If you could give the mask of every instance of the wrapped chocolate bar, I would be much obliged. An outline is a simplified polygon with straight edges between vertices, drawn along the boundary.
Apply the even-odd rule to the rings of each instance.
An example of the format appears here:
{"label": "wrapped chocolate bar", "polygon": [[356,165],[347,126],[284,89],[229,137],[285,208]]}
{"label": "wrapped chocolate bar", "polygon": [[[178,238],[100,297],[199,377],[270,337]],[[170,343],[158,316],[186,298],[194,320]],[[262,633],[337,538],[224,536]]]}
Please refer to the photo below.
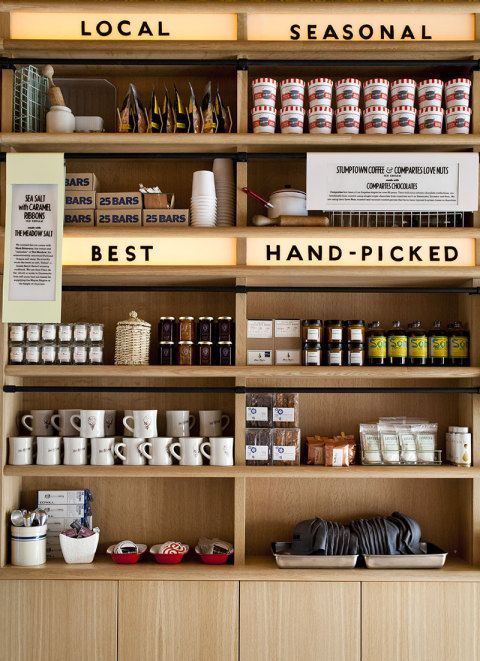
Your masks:
{"label": "wrapped chocolate bar", "polygon": [[155,90],[152,90],[151,98],[150,102],[149,123],[149,131],[153,133],[161,133],[163,125],[162,118],[156,95]]}
{"label": "wrapped chocolate bar", "polygon": [[217,133],[226,133],[227,114],[221,98],[218,86],[215,98],[214,109],[217,121]]}
{"label": "wrapped chocolate bar", "polygon": [[174,102],[173,106],[174,128],[174,133],[189,133],[189,119],[187,111],[182,101],[178,91],[175,84],[174,86]]}
{"label": "wrapped chocolate bar", "polygon": [[227,106],[226,111],[227,116],[226,119],[225,132],[227,133],[231,133],[233,128],[233,122],[230,108],[231,107]]}
{"label": "wrapped chocolate bar", "polygon": [[211,85],[211,81],[209,81],[206,86],[204,95],[201,106],[203,125],[203,133],[217,133],[217,120],[214,107],[214,104],[212,100]]}
{"label": "wrapped chocolate bar", "polygon": [[294,393],[279,392],[274,394],[273,411],[272,417],[273,419],[273,426],[277,428],[295,428],[299,426],[299,393]]}
{"label": "wrapped chocolate bar", "polygon": [[256,393],[250,392],[246,394],[246,421],[247,427],[257,428],[258,427],[268,428],[273,426],[272,418],[274,393]]}
{"label": "wrapped chocolate bar", "polygon": [[300,429],[274,429],[272,432],[273,441],[272,464],[285,466],[300,465],[301,437]]}
{"label": "wrapped chocolate bar", "polygon": [[165,92],[162,109],[162,130],[166,133],[174,133],[174,123],[173,112],[167,89],[165,86]]}
{"label": "wrapped chocolate bar", "polygon": [[189,129],[191,133],[202,133],[203,128],[202,117],[201,113],[197,105],[196,99],[192,85],[189,82],[190,96],[188,105],[189,125]]}
{"label": "wrapped chocolate bar", "polygon": [[136,88],[134,84],[130,83],[128,91],[118,114],[118,118],[119,122],[118,131],[121,132],[146,133],[148,128],[148,120],[147,113],[140,99]]}
{"label": "wrapped chocolate bar", "polygon": [[259,466],[264,465],[270,465],[272,456],[272,430],[268,428],[247,428],[245,431],[246,457],[246,464]]}

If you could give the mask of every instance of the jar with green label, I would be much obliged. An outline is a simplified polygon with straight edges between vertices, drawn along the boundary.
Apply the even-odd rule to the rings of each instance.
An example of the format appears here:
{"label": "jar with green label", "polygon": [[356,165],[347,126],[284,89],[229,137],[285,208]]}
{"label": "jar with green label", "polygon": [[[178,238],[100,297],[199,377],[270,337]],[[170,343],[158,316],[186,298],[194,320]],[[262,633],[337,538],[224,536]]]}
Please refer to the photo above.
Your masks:
{"label": "jar with green label", "polygon": [[436,320],[428,334],[428,361],[430,365],[437,366],[444,366],[448,364],[448,340],[447,331],[442,328],[441,321]]}
{"label": "jar with green label", "polygon": [[387,333],[387,364],[393,366],[402,366],[407,364],[407,333],[401,326],[401,321],[393,321],[392,328]]}
{"label": "jar with green label", "polygon": [[469,363],[469,333],[459,321],[454,321],[449,327],[449,364],[455,366],[467,366]]}
{"label": "jar with green label", "polygon": [[367,332],[367,348],[368,364],[371,365],[381,366],[386,365],[387,357],[387,341],[385,332],[381,327],[380,321],[375,321],[371,323]]}
{"label": "jar with green label", "polygon": [[427,365],[428,359],[428,341],[427,332],[422,327],[420,321],[413,321],[408,327],[407,335],[408,339],[408,365],[415,366],[423,366]]}

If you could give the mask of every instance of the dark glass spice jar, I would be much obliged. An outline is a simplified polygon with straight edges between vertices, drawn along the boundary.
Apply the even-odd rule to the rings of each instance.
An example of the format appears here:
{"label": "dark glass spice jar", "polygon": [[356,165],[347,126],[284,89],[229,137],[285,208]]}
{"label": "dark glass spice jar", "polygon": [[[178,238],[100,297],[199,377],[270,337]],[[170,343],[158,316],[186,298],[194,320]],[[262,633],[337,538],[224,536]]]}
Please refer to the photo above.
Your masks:
{"label": "dark glass spice jar", "polygon": [[198,364],[202,366],[209,366],[213,364],[213,343],[210,341],[200,341],[197,346]]}
{"label": "dark glass spice jar", "polygon": [[453,366],[469,366],[469,331],[465,329],[460,321],[454,321],[449,328],[449,363]]}
{"label": "dark glass spice jar", "polygon": [[447,331],[442,327],[441,322],[442,321],[436,320],[428,334],[428,364],[435,366],[443,366],[448,364],[448,344],[449,346]]}
{"label": "dark glass spice jar", "polygon": [[213,342],[213,317],[198,317],[198,323],[197,330],[198,342]]}
{"label": "dark glass spice jar", "polygon": [[233,321],[232,317],[226,316],[222,316],[217,318],[217,334],[218,342],[233,342]]}
{"label": "dark glass spice jar", "polygon": [[427,333],[421,326],[421,321],[413,321],[408,327],[407,333],[408,343],[408,365],[415,366],[423,366],[427,365],[428,359],[428,340]]}
{"label": "dark glass spice jar", "polygon": [[367,347],[368,363],[369,365],[382,366],[386,364],[387,356],[386,337],[385,332],[381,327],[380,321],[375,321],[371,323],[367,332]]}
{"label": "dark glass spice jar", "polygon": [[161,317],[158,326],[158,338],[159,342],[175,342],[175,317]]}
{"label": "dark glass spice jar", "polygon": [[392,328],[387,333],[387,363],[391,366],[402,366],[407,364],[407,333],[401,326],[401,321],[393,321]]}
{"label": "dark glass spice jar", "polygon": [[231,341],[219,341],[217,347],[217,364],[221,366],[228,366],[233,364],[232,360],[233,356],[233,345]]}
{"label": "dark glass spice jar", "polygon": [[160,365],[171,365],[175,364],[174,355],[174,341],[164,341],[159,344],[158,356],[158,360]]}

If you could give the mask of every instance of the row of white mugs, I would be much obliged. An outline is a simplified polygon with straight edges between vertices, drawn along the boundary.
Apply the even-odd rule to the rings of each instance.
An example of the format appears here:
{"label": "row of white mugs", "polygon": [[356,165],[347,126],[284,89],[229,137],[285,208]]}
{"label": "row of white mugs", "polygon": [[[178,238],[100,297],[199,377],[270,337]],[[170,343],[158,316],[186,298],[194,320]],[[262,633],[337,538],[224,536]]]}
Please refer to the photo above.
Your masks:
{"label": "row of white mugs", "polygon": [[[21,417],[21,424],[35,437],[54,436],[56,431],[59,436],[66,437],[80,436],[87,438],[98,438],[115,436],[116,428],[116,410],[87,410],[59,409],[57,414],[54,410],[33,410]],[[124,435],[145,439],[158,436],[157,420],[158,410],[126,410],[123,417]],[[196,417],[187,410],[166,410],[166,437],[188,437],[196,421]],[[199,416],[200,436],[205,437],[221,436],[230,423],[230,417],[219,410],[201,410]]]}
{"label": "row of white mugs", "polygon": [[177,439],[172,437],[154,437],[149,439],[132,437],[124,437],[119,443],[115,437],[97,437],[89,439],[80,436],[68,437],[34,437],[18,436],[9,438],[9,465],[32,465],[36,453],[36,465],[60,465],[62,461],[62,440],[63,442],[63,465],[87,466],[90,455],[90,465],[109,466],[115,464],[115,457],[119,458],[124,465],[137,466],[148,464],[153,465],[172,466],[174,457],[182,466],[202,466],[204,456],[210,465],[223,466],[232,466],[234,462],[234,437],[181,437]]}

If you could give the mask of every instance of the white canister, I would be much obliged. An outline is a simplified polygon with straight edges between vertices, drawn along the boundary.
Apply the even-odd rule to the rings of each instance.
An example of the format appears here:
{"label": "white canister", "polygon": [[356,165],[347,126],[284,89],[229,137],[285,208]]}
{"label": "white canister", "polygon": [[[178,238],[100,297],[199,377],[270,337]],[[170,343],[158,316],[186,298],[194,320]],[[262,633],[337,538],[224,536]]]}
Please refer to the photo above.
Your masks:
{"label": "white canister", "polygon": [[254,107],[261,106],[267,106],[275,108],[278,83],[275,79],[262,77],[252,80],[252,94]]}
{"label": "white canister", "polygon": [[281,101],[281,107],[284,108],[292,106],[303,107],[304,103],[305,83],[302,79],[294,78],[290,78],[281,81],[280,85]]}
{"label": "white canister", "polygon": [[333,109],[329,106],[316,106],[310,108],[308,112],[308,118],[309,132],[313,134],[329,134],[332,132],[333,122]]}
{"label": "white canister", "polygon": [[346,106],[350,107],[359,105],[360,97],[361,84],[360,80],[353,78],[348,78],[337,81],[335,85],[337,109]]}
{"label": "white canister", "polygon": [[359,134],[361,111],[357,106],[344,106],[336,109],[336,128],[338,134]]}
{"label": "white canister", "polygon": [[308,81],[308,96],[310,108],[317,107],[324,107],[331,106],[332,100],[333,81],[328,78],[316,78]]}
{"label": "white canister", "polygon": [[269,201],[273,206],[268,209],[268,216],[271,218],[276,218],[283,215],[308,216],[308,212],[306,206],[306,193],[302,191],[293,189],[286,188],[281,190],[276,191],[271,194]]}
{"label": "white canister", "polygon": [[375,78],[369,80],[364,83],[364,98],[365,108],[382,106],[386,107],[388,102],[389,82],[387,79]]}
{"label": "white canister", "polygon": [[19,527],[11,525],[11,559],[12,565],[21,566],[34,566],[46,564],[46,543],[47,525],[39,526]]}
{"label": "white canister", "polygon": [[75,118],[70,108],[63,106],[51,106],[51,107],[46,116],[46,129],[48,133],[73,133],[75,129]]}
{"label": "white canister", "polygon": [[416,82],[412,79],[399,79],[392,82],[391,87],[391,104],[392,110],[398,106],[409,107],[415,107],[415,98]]}
{"label": "white canister", "polygon": [[364,110],[364,129],[366,134],[386,134],[388,129],[388,125],[389,109],[384,106],[370,106]]}
{"label": "white canister", "polygon": [[280,126],[282,134],[288,134],[295,133],[293,134],[303,133],[305,112],[302,106],[286,106],[280,110]]}
{"label": "white canister", "polygon": [[397,134],[412,134],[415,132],[417,111],[415,107],[411,106],[399,106],[392,108],[391,115],[391,121],[392,133]]}
{"label": "white canister", "polygon": [[447,81],[445,84],[445,100],[447,109],[453,107],[464,106],[468,107],[469,103],[471,86],[471,80],[466,78],[457,78]]}
{"label": "white canister", "polygon": [[419,134],[441,134],[443,129],[443,124],[444,110],[440,107],[428,107],[420,109],[418,122],[419,126]]}
{"label": "white canister", "polygon": [[463,106],[456,106],[454,107],[447,108],[446,113],[446,128],[447,134],[468,134],[470,131],[470,120],[472,111],[471,108]]}
{"label": "white canister", "polygon": [[276,109],[270,106],[256,106],[252,110],[252,125],[254,133],[265,133],[272,134],[275,132],[276,122]]}
{"label": "white canister", "polygon": [[418,106],[420,110],[425,108],[440,107],[442,106],[443,91],[443,81],[439,79],[428,79],[418,83]]}

